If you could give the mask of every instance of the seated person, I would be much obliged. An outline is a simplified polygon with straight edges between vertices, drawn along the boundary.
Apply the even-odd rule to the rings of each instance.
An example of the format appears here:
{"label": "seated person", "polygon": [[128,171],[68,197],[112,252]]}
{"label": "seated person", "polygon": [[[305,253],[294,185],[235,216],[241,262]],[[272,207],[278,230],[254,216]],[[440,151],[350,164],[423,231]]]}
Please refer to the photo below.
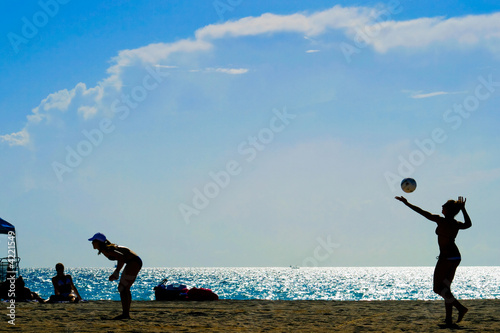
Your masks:
{"label": "seated person", "polygon": [[57,263],[55,267],[58,274],[52,278],[52,282],[54,287],[54,291],[55,295],[53,295],[49,298],[48,302],[59,302],[63,301],[76,302],[80,302],[81,298],[76,287],[74,286],[71,275],[64,275],[64,265],[61,263]]}
{"label": "seated person", "polygon": [[6,299],[4,300],[14,299],[17,301],[30,301],[35,300],[41,302],[45,302],[37,293],[33,292],[25,286],[25,283],[21,275],[15,279],[14,285],[11,284],[10,279],[14,279],[16,275],[10,275],[5,282],[0,283],[0,299]]}
{"label": "seated person", "polygon": [[25,283],[21,275],[16,280],[15,285],[16,283],[16,301],[24,301],[35,300],[40,302],[44,302],[44,301],[37,293],[33,292],[28,288],[25,285]]}

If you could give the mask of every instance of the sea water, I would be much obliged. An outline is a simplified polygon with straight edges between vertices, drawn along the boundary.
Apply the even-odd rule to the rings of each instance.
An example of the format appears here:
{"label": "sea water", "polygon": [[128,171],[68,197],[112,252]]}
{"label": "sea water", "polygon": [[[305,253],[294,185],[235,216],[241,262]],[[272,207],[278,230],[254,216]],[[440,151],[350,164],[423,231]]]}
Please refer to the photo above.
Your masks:
{"label": "sea water", "polygon": [[[189,287],[210,288],[222,299],[248,300],[253,299],[280,300],[432,300],[440,298],[432,292],[432,283],[433,267],[330,267],[326,268],[258,267],[251,268],[239,267],[227,268],[142,268],[132,288],[133,300],[154,300],[154,287],[167,277],[170,283],[182,283]],[[500,267],[459,267],[452,285],[452,290],[458,299],[500,299]],[[114,268],[66,268],[65,273],[70,274],[82,298],[88,300],[119,300],[116,281],[111,283],[108,279]],[[56,273],[54,269],[42,268],[29,268],[20,270],[27,287],[36,292],[43,298],[47,298],[54,292],[51,279]]]}

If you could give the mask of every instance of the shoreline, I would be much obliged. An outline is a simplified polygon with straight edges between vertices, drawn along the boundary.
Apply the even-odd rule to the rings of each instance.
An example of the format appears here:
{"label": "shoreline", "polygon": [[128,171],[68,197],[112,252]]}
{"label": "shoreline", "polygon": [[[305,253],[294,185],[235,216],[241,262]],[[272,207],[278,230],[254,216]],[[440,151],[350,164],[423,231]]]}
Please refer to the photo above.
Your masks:
{"label": "shoreline", "polygon": [[[223,300],[202,302],[190,301],[132,301],[131,320],[110,320],[121,312],[121,305],[119,301],[103,301],[91,301],[75,304],[65,304],[16,303],[15,316],[15,326],[8,323],[8,303],[3,303],[1,330],[27,332],[49,331],[54,332],[222,332],[353,332],[365,331],[390,332],[396,331],[429,332],[438,330],[444,319],[444,301],[397,300],[375,301],[338,301],[304,300],[282,301],[258,300]],[[462,332],[500,332],[500,299],[488,299],[486,300],[460,300],[470,311],[459,325]],[[454,312],[454,319],[458,313]]]}

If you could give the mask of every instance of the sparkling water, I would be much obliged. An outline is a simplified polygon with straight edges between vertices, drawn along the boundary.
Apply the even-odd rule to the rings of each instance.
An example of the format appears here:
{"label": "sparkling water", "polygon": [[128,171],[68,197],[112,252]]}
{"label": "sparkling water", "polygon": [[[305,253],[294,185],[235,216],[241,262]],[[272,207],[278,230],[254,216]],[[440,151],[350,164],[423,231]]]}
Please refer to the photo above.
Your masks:
{"label": "sparkling water", "polygon": [[[433,267],[334,267],[320,268],[260,267],[254,268],[230,267],[228,268],[143,268],[132,288],[133,300],[154,300],[154,286],[158,285],[164,278],[168,278],[170,283],[182,283],[189,287],[210,288],[222,299],[236,299],[241,300],[256,299],[279,300],[427,300],[440,299],[432,290]],[[500,267],[459,267],[452,285],[452,290],[456,297],[462,299],[500,299]],[[70,274],[82,298],[88,300],[119,300],[116,281],[111,283],[108,279],[114,268],[66,268],[65,273]],[[42,268],[29,268],[20,270],[28,288],[47,299],[53,292],[51,278],[56,274],[54,269]]]}

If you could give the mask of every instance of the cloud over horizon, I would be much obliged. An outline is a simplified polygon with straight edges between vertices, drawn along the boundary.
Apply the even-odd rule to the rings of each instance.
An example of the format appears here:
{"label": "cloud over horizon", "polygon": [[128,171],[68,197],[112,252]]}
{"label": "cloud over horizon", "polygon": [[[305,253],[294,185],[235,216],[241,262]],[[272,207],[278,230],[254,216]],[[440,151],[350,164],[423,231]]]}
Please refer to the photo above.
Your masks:
{"label": "cloud over horizon", "polygon": [[[471,15],[454,18],[422,18],[405,21],[395,21],[395,15],[402,9],[397,7],[388,8],[344,7],[337,5],[327,10],[311,13],[299,13],[288,15],[279,15],[267,13],[257,17],[246,17],[239,20],[207,25],[194,32],[195,39],[185,39],[170,43],[156,43],[133,49],[121,50],[112,60],[112,65],[107,69],[108,77],[102,79],[95,87],[87,88],[84,83],[79,83],[72,89],[65,89],[52,93],[27,115],[27,123],[20,131],[0,136],[0,140],[12,146],[27,146],[30,142],[30,127],[40,123],[42,119],[48,119],[57,112],[64,112],[77,98],[81,104],[74,108],[85,120],[110,111],[108,103],[119,96],[123,87],[125,74],[131,67],[160,66],[169,70],[176,67],[156,65],[167,60],[174,54],[186,54],[210,51],[215,47],[213,42],[218,39],[286,33],[296,33],[308,36],[320,36],[330,30],[338,30],[343,32],[349,37],[372,46],[375,51],[383,54],[395,48],[404,48],[413,49],[424,48],[436,42],[452,45],[473,47],[485,42],[500,44],[500,13],[485,15]],[[246,74],[249,69],[239,68],[226,68],[220,67],[209,70],[229,74]],[[412,98],[426,98],[449,93],[443,92],[416,95]],[[308,50],[307,53],[314,53],[320,50]]]}

